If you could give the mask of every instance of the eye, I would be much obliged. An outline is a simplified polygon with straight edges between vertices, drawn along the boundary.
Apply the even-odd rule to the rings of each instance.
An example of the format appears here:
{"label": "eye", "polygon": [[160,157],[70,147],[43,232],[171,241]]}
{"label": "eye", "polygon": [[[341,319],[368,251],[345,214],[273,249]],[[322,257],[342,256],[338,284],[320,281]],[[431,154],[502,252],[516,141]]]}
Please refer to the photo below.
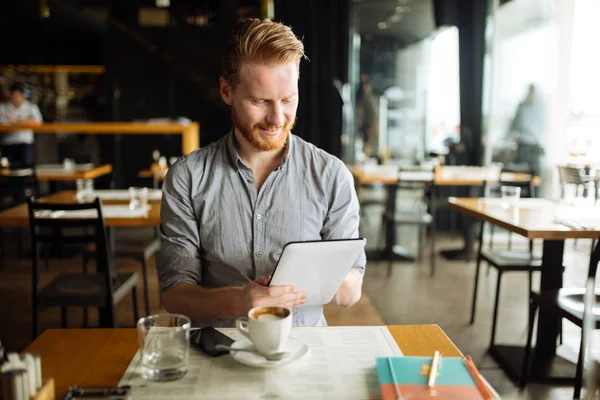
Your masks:
{"label": "eye", "polygon": [[251,102],[252,104],[257,105],[264,105],[265,103],[265,101],[264,100],[256,99],[252,99]]}
{"label": "eye", "polygon": [[293,99],[289,98],[285,98],[287,99],[283,99],[282,101],[285,105],[286,104],[292,103]]}

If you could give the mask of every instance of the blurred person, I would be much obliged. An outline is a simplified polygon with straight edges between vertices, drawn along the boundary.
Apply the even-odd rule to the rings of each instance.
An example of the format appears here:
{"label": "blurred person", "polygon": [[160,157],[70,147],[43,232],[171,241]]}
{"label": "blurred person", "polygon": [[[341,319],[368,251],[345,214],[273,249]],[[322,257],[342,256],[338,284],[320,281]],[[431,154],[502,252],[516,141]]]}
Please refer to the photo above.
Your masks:
{"label": "blurred person", "polygon": [[[40,125],[43,121],[41,113],[37,105],[30,102],[26,99],[24,85],[18,81],[9,86],[10,97],[9,101],[4,103],[0,104],[0,123],[7,125],[13,124],[28,125]],[[2,157],[7,157],[12,166],[28,166],[33,164],[33,151],[34,135],[32,129],[25,129],[7,133],[0,133],[0,150]]]}
{"label": "blurred person", "polygon": [[524,99],[518,106],[506,139],[509,143],[513,143],[516,148],[514,160],[518,167],[526,171],[530,171],[537,175],[540,173],[541,164],[541,158],[544,152],[542,145],[543,135],[545,131],[545,108],[540,98],[538,90],[534,84],[530,84]]}
{"label": "blurred person", "polygon": [[377,156],[377,149],[373,147],[377,146],[378,132],[378,119],[376,109],[376,99],[372,92],[372,87],[368,80],[367,74],[361,74],[359,86],[357,90],[356,97],[357,129],[358,135],[364,142],[363,151],[367,157],[373,156]]}
{"label": "blurred person", "polygon": [[[303,45],[288,26],[268,20],[249,19],[236,25],[224,52],[220,91],[223,101],[230,106],[233,129],[222,139],[179,159],[170,168],[164,181],[161,211],[161,251],[156,260],[164,307],[169,311],[188,315],[199,326],[235,326],[235,318],[246,315],[251,308],[264,305],[298,307],[305,303],[307,295],[291,286],[267,287],[286,242],[297,241],[351,238],[358,237],[359,207],[352,176],[342,161],[292,134],[298,105],[299,62],[305,57]],[[366,259],[363,251],[331,301],[340,306],[351,306],[360,299]],[[293,310],[293,324],[303,326],[326,325],[322,306],[306,306]]]}

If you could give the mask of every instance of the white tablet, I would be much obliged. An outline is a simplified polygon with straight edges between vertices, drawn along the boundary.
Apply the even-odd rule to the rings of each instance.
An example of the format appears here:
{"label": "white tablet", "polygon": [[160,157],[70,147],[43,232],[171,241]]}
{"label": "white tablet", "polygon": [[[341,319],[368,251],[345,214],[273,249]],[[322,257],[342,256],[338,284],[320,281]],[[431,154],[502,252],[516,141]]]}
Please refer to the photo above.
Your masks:
{"label": "white tablet", "polygon": [[304,291],[307,295],[305,306],[326,304],[330,302],[362,251],[366,244],[366,239],[362,238],[350,239],[296,242],[291,242],[286,244],[279,259],[269,286],[292,285],[299,291]]}

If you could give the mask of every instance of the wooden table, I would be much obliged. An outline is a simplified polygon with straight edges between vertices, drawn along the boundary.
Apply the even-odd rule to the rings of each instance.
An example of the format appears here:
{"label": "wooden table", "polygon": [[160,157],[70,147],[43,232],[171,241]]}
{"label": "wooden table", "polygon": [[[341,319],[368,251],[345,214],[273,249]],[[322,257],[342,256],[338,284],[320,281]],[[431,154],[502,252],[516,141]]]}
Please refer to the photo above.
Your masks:
{"label": "wooden table", "polygon": [[[55,378],[57,398],[61,398],[70,386],[77,385],[85,387],[100,386],[116,386],[138,349],[137,331],[133,329],[48,329],[24,351],[39,353],[42,359],[42,368],[44,379]],[[431,356],[438,349],[446,357],[463,355],[441,329],[436,325],[407,325],[405,326],[388,326],[389,331],[404,354],[409,355]]]}
{"label": "wooden table", "polygon": [[[112,172],[112,164],[107,164],[86,168],[78,166],[71,170],[67,170],[62,167],[62,165],[57,164],[55,165],[44,165],[36,166],[36,178],[40,181],[74,181],[80,179],[95,179],[101,176],[107,175]],[[31,169],[27,168],[23,169],[16,169],[2,168],[0,170],[0,174],[4,176],[8,176],[12,175],[17,176],[25,176],[31,174]]]}
{"label": "wooden table", "polygon": [[199,130],[199,125],[196,121],[186,125],[174,123],[162,124],[156,124],[140,122],[90,122],[88,123],[46,123],[39,125],[21,125],[17,124],[7,125],[0,125],[0,134],[20,130],[32,130],[37,134],[73,133],[74,134],[84,133],[91,134],[180,134],[182,137],[182,154],[188,154],[198,148],[200,143]]}
{"label": "wooden table", "polygon": [[[160,226],[160,203],[156,202],[149,202],[149,209],[147,214],[141,217],[129,218],[128,217],[118,218],[104,217],[106,227],[156,227]],[[0,212],[0,227],[25,227],[29,225],[28,208],[27,204],[22,204]],[[63,191],[41,198],[40,201],[63,203],[69,204],[76,203],[75,191]],[[121,201],[103,201],[103,203],[112,204],[124,204],[129,202]]]}
{"label": "wooden table", "polygon": [[162,167],[154,163],[149,169],[138,171],[138,178],[152,178],[153,182],[153,188],[159,188],[159,182],[163,181],[168,171],[168,167],[166,166]]}
{"label": "wooden table", "polygon": [[[499,180],[486,180],[481,176],[485,167],[472,167],[472,173],[462,174],[456,169],[461,167],[447,166],[437,167],[434,174],[433,183],[437,186],[482,186],[486,183],[494,183]],[[359,184],[364,185],[378,183],[386,185],[394,185],[398,184],[398,174],[381,173],[377,168],[371,172],[365,171],[365,167],[348,166],[349,169]],[[511,173],[505,172],[500,175],[500,181],[517,183],[522,182],[527,182],[531,179],[531,175],[523,173]],[[541,178],[536,176],[533,180],[534,187],[541,185]],[[419,179],[413,179],[407,178],[402,181],[419,181]],[[402,171],[408,174],[416,171]],[[429,181],[429,177],[422,180]]]}
{"label": "wooden table", "polygon": [[[557,290],[563,287],[563,260],[565,240],[574,238],[595,239],[600,238],[600,227],[586,230],[578,230],[556,223],[557,217],[569,212],[576,212],[573,206],[564,205],[543,199],[520,199],[515,207],[505,207],[500,199],[450,198],[449,204],[451,208],[477,219],[488,222],[531,239],[543,239],[541,290]],[[575,373],[574,368],[570,363],[556,355],[557,343],[561,320],[559,316],[540,310],[537,329],[537,341],[531,373],[531,379],[536,381],[572,379]],[[495,345],[489,349],[490,354],[495,358],[512,379],[519,381],[521,373],[524,348],[520,346]],[[596,208],[596,212],[587,211],[587,215],[600,215],[600,208]]]}
{"label": "wooden table", "polygon": [[[486,184],[502,182],[511,183],[519,183],[528,182],[533,179],[530,174],[502,172],[499,179],[486,179],[487,167],[469,166],[440,166],[433,171],[419,170],[414,168],[403,170],[399,173],[399,168],[387,166],[375,166],[371,171],[364,167],[348,166],[356,181],[360,185],[379,183],[387,186],[388,194],[387,207],[395,206],[396,186],[400,183],[421,183],[429,186],[431,190],[431,196],[430,207],[432,216],[431,233],[432,238],[437,232],[437,223],[436,219],[437,205],[437,188],[454,186],[469,187],[472,192],[477,188],[482,187]],[[401,247],[395,245],[395,227],[389,223],[385,233],[386,243],[383,250],[369,252],[368,259],[379,259],[392,258],[399,261],[407,260],[411,261],[415,259],[409,256]],[[473,228],[469,221],[465,221],[464,233],[465,249],[459,250],[440,251],[441,253],[452,259],[462,259],[469,260],[473,258],[475,236]],[[430,275],[435,276],[435,255],[434,242],[432,239],[430,253]],[[532,181],[534,186],[538,186],[542,183],[540,177],[535,176]],[[469,196],[477,196],[474,192]],[[388,212],[394,210],[388,208]]]}

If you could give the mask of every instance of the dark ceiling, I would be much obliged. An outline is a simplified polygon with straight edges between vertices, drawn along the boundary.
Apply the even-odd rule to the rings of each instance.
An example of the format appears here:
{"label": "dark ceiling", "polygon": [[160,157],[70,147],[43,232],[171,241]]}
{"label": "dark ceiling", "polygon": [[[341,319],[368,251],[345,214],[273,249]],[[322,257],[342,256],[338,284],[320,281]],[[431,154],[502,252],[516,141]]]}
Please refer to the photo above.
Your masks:
{"label": "dark ceiling", "polygon": [[396,39],[400,42],[407,44],[416,42],[426,37],[435,30],[433,0],[351,0],[356,10],[359,27],[361,36],[366,37],[383,36]]}

